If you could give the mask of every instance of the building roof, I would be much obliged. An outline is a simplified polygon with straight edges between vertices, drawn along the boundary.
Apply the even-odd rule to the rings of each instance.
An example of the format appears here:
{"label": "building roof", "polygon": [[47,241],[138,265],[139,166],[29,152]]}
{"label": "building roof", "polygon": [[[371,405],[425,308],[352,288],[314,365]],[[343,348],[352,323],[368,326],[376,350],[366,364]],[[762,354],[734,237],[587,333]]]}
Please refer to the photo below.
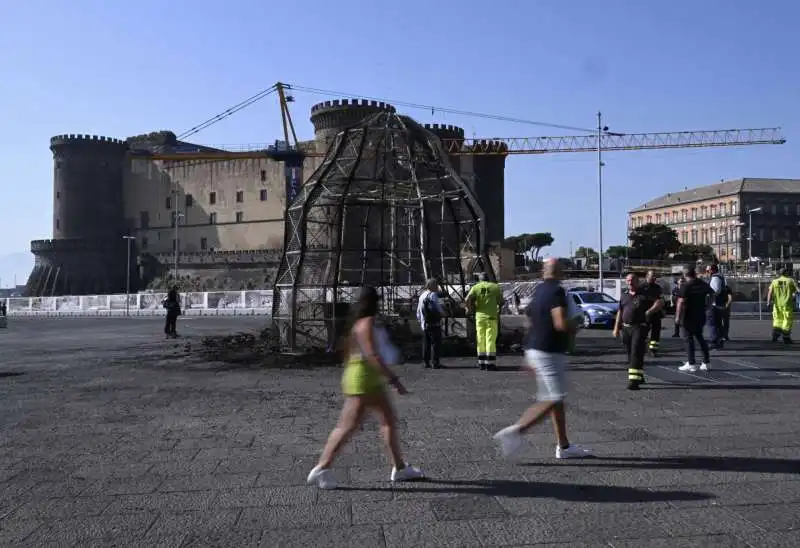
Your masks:
{"label": "building roof", "polygon": [[633,213],[702,201],[720,197],[737,195],[741,192],[780,193],[800,194],[800,179],[743,178],[690,189],[686,188],[681,191],[666,194],[645,203],[629,211],[629,213]]}

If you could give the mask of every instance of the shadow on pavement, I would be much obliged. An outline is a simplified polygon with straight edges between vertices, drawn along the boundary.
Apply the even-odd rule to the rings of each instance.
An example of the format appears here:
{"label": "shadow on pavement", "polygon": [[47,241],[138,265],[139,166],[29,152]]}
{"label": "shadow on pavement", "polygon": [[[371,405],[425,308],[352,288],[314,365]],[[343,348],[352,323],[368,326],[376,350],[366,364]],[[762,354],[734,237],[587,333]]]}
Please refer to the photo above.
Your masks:
{"label": "shadow on pavement", "polygon": [[[565,501],[605,503],[686,501],[709,500],[717,497],[710,494],[685,491],[654,491],[621,486],[573,484],[506,480],[442,480],[428,478],[413,482],[413,486],[403,490],[425,493],[451,493],[463,495],[482,495],[491,497],[532,498],[551,498]],[[355,487],[347,486],[337,488],[343,491],[393,491],[393,487]],[[439,488],[424,487],[431,484],[442,486]]]}
{"label": "shadow on pavement", "polygon": [[712,471],[751,472],[782,474],[800,474],[800,460],[793,459],[735,457],[684,456],[671,457],[650,458],[642,457],[625,457],[605,458],[595,457],[588,459],[581,459],[585,462],[578,464],[573,464],[567,461],[558,463],[546,462],[529,463],[524,466],[535,466],[539,468],[543,466],[574,466],[606,468],[618,468],[627,463],[627,468],[636,469],[686,469]]}
{"label": "shadow on pavement", "polygon": [[648,384],[644,385],[643,390],[673,390],[677,389],[700,390],[800,390],[800,384],[727,384],[714,384],[702,382],[696,383],[666,384]]}

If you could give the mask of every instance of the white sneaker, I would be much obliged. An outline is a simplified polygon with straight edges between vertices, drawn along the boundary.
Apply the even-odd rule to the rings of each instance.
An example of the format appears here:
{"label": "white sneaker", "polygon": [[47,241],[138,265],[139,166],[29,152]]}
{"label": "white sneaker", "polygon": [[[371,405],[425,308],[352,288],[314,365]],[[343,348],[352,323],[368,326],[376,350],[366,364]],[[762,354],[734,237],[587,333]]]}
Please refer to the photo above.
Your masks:
{"label": "white sneaker", "polygon": [[336,489],[336,482],[331,469],[323,468],[318,465],[312,469],[307,478],[307,484],[311,485],[316,484],[321,489],[325,490]]}
{"label": "white sneaker", "polygon": [[686,363],[678,368],[679,371],[684,372],[696,372],[697,370],[697,366],[693,364],[686,362]]}
{"label": "white sneaker", "polygon": [[425,477],[424,473],[418,468],[407,464],[404,468],[398,469],[393,467],[390,478],[391,482],[400,482],[421,479]]}
{"label": "white sneaker", "polygon": [[519,425],[512,425],[501,430],[494,434],[493,439],[499,443],[501,451],[505,457],[510,457],[519,450],[522,444],[522,437],[519,431]]}
{"label": "white sneaker", "polygon": [[699,366],[699,370],[705,372],[709,371],[710,370],[710,366],[706,363],[704,362]]}
{"label": "white sneaker", "polygon": [[559,459],[584,458],[592,456],[591,450],[574,444],[570,444],[567,448],[563,449],[559,446],[557,446],[556,451],[556,458]]}

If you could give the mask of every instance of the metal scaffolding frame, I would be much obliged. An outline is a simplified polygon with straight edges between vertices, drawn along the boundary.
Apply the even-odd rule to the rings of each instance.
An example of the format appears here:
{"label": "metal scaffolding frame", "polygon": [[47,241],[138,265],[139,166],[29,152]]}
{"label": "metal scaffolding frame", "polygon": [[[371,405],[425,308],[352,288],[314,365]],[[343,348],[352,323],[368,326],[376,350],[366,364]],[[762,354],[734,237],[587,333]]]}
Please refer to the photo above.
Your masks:
{"label": "metal scaffolding frame", "polygon": [[479,270],[495,277],[485,249],[483,214],[473,193],[451,166],[438,138],[409,117],[382,111],[339,133],[330,145],[324,159],[287,209],[284,252],[274,286],[273,320],[281,349],[291,351],[332,348],[348,303],[355,301],[359,286],[375,286],[381,296],[381,315],[396,316],[414,309],[413,297],[427,278],[438,278],[456,307],[463,303],[469,285]]}

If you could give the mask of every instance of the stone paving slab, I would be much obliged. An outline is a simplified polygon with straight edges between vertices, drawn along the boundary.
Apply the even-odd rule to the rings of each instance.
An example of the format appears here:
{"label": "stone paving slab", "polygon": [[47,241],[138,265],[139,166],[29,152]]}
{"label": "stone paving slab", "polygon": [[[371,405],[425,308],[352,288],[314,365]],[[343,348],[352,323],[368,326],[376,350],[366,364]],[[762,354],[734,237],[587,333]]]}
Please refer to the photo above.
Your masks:
{"label": "stone paving slab", "polygon": [[[571,365],[568,425],[572,441],[592,446],[598,458],[575,461],[555,461],[552,428],[545,424],[527,436],[521,462],[510,463],[498,458],[490,434],[509,423],[529,404],[536,387],[532,375],[517,370],[520,356],[501,356],[502,371],[486,374],[471,368],[472,360],[450,360],[448,369],[427,372],[414,363],[398,368],[412,393],[396,400],[407,458],[427,470],[428,481],[394,486],[388,481],[389,463],[379,443],[376,421],[372,418],[335,463],[341,489],[324,493],[305,485],[305,477],[338,415],[338,368],[284,371],[221,367],[186,358],[183,341],[162,340],[158,319],[15,320],[0,337],[0,546],[360,546],[369,547],[452,546],[761,547],[800,546],[800,414],[800,361],[796,349],[768,343],[768,322],[735,320],[731,345],[713,355],[711,373],[686,375],[675,370],[682,360],[680,342],[664,334],[662,356],[647,361],[648,384],[640,392],[627,392],[620,345],[604,331],[582,333]],[[180,322],[185,339],[263,326],[263,318],[199,318]]]}

